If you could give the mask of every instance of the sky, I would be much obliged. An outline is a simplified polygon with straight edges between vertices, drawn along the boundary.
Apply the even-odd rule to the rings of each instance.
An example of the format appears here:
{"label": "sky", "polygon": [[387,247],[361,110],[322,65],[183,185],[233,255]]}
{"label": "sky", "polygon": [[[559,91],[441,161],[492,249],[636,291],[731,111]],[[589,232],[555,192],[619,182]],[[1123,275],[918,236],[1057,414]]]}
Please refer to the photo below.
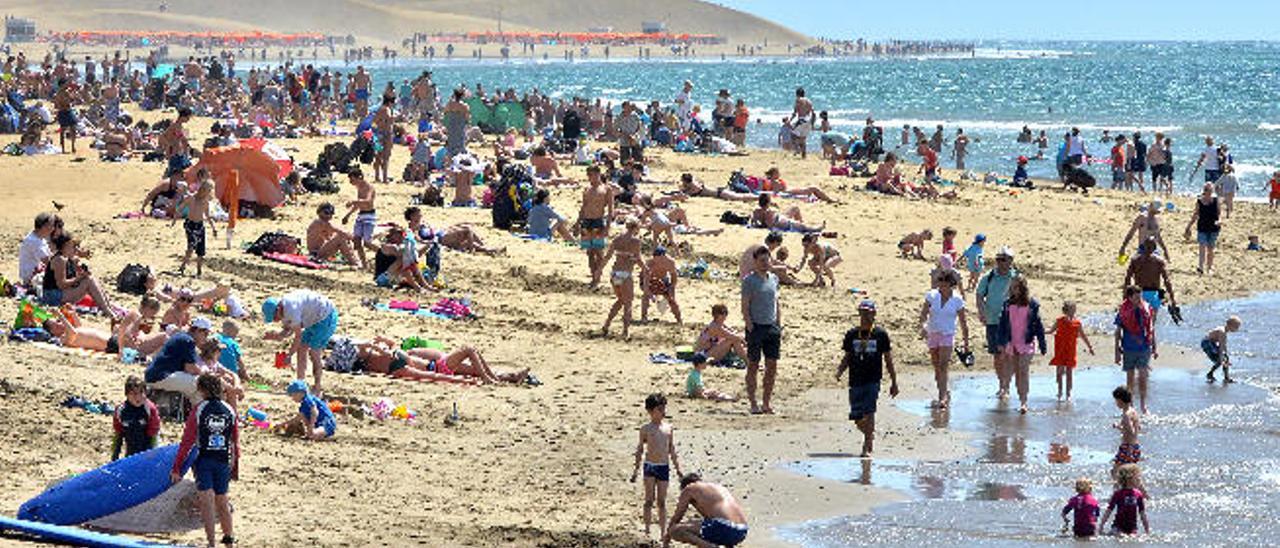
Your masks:
{"label": "sky", "polygon": [[885,39],[889,38],[922,39],[1107,40],[1274,40],[1280,38],[1276,28],[1280,18],[1280,0],[1056,0],[709,0],[716,3],[758,15],[814,37]]}

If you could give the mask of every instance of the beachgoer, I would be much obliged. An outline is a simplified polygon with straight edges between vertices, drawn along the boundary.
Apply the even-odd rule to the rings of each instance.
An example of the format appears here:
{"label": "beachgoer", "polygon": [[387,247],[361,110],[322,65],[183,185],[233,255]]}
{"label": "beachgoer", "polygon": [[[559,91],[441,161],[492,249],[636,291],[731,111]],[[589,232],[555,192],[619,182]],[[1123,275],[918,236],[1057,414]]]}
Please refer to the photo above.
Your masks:
{"label": "beachgoer", "polygon": [[50,247],[50,239],[54,233],[56,216],[52,214],[42,212],[35,217],[33,230],[24,237],[19,247],[18,257],[19,267],[19,283],[32,284],[35,276],[46,262],[54,254]]}
{"label": "beachgoer", "polygon": [[713,190],[707,187],[705,183],[696,181],[691,173],[682,173],[681,178],[681,185],[680,192],[691,197],[708,197],[717,198],[728,201],[748,202],[757,200],[756,195],[750,193],[733,191],[723,187]]}
{"label": "beachgoer", "polygon": [[923,250],[925,242],[932,239],[933,235],[931,229],[925,229],[917,233],[910,233],[902,238],[898,244],[898,248],[900,253],[900,257],[909,259],[912,258],[924,260]]}
{"label": "beachgoer", "polygon": [[1080,320],[1076,318],[1077,307],[1073,301],[1066,301],[1062,308],[1062,315],[1046,333],[1055,335],[1054,354],[1049,364],[1056,367],[1057,399],[1062,402],[1063,396],[1064,377],[1066,401],[1070,402],[1072,398],[1073,380],[1073,372],[1077,365],[1077,339],[1083,340],[1088,350],[1090,355],[1095,355],[1094,351]]}
{"label": "beachgoer", "polygon": [[787,184],[780,178],[780,169],[776,166],[772,166],[765,171],[765,179],[762,183],[762,191],[785,193],[792,196],[804,197],[816,199],[828,203],[841,203],[833,199],[818,187],[814,186],[794,188],[788,188]]}
{"label": "beachgoer", "polygon": [[233,407],[222,400],[222,384],[214,374],[201,374],[194,384],[194,391],[201,401],[188,414],[181,442],[170,473],[170,480],[174,485],[181,480],[188,454],[194,449],[198,451],[192,470],[197,483],[198,504],[207,539],[207,546],[215,546],[215,514],[223,533],[220,544],[234,547],[233,516],[228,495],[230,479],[238,479],[238,465],[240,456],[239,421]]}
{"label": "beachgoer", "polygon": [[601,176],[601,170],[596,164],[587,168],[589,185],[584,191],[577,224],[580,228],[580,247],[586,252],[591,279],[590,287],[594,288],[598,286],[606,262],[605,257],[606,239],[609,234],[609,227],[614,216],[615,193],[614,186],[605,184]]}
{"label": "beachgoer", "polygon": [[676,297],[676,289],[679,277],[676,263],[667,254],[666,248],[660,245],[655,247],[652,258],[648,259],[642,270],[643,278],[643,292],[641,314],[641,323],[647,323],[650,302],[659,297],[663,297],[670,307],[678,325],[683,325],[680,309]]}
{"label": "beachgoer", "polygon": [[983,254],[986,236],[980,233],[975,236],[973,243],[961,254],[960,261],[969,273],[969,279],[967,283],[967,290],[971,290],[975,288],[981,275],[985,268],[985,263]]}
{"label": "beachgoer", "polygon": [[213,199],[213,184],[208,179],[207,171],[201,169],[203,182],[194,194],[183,198],[176,207],[183,218],[183,227],[186,238],[186,248],[183,260],[179,269],[179,275],[183,274],[192,254],[196,254],[196,277],[201,276],[206,247],[205,223],[208,223],[212,236],[217,238],[217,231],[210,210],[210,205]]}
{"label": "beachgoer", "polygon": [[77,325],[72,321],[59,309],[52,312],[56,317],[43,321],[42,326],[53,338],[55,342],[66,348],[74,348],[85,349],[108,354],[118,354],[120,350],[119,341],[116,335],[108,331],[94,328],[83,325]]}
{"label": "beachgoer", "polygon": [[1199,261],[1197,270],[1198,274],[1213,273],[1213,263],[1215,247],[1221,228],[1221,210],[1219,200],[1214,194],[1215,189],[1213,183],[1205,183],[1201,194],[1195,203],[1195,209],[1184,232],[1184,239],[1190,240],[1192,226],[1196,227],[1197,241],[1199,245]]}
{"label": "beachgoer", "polygon": [[126,400],[117,407],[113,415],[112,461],[119,460],[122,446],[126,457],[147,451],[155,447],[161,426],[161,420],[157,406],[146,397],[146,386],[140,378],[130,375],[125,382],[125,390]]}
{"label": "beachgoer", "polygon": [[830,286],[834,287],[836,285],[833,268],[841,264],[842,260],[840,253],[834,246],[819,243],[818,233],[806,233],[802,238],[803,255],[795,270],[797,274],[807,261],[808,268],[816,275],[812,285],[821,287],[827,285],[824,281],[824,276],[829,282]]}
{"label": "beachgoer", "polygon": [[1280,170],[1277,170],[1272,176],[1264,187],[1264,190],[1268,190],[1268,201],[1269,209],[1273,211],[1280,207]]}
{"label": "beachgoer", "polygon": [[528,234],[535,238],[549,240],[553,240],[553,235],[558,236],[565,241],[572,242],[573,238],[569,225],[565,218],[555,211],[550,204],[550,191],[541,187],[535,194],[533,207],[529,209],[527,221]]}
{"label": "beachgoer", "polygon": [[266,340],[291,341],[288,353],[296,355],[296,379],[305,379],[309,360],[312,366],[314,380],[313,393],[322,394],[323,353],[337,329],[339,321],[338,310],[328,298],[316,292],[304,289],[291,291],[280,297],[268,297],[262,305],[263,318],[266,323],[281,322],[281,330],[263,335]]}
{"label": "beachgoer", "polygon": [[1014,251],[1006,245],[997,252],[995,267],[980,279],[976,291],[976,305],[980,319],[986,327],[987,352],[992,355],[993,364],[999,383],[997,398],[1004,399],[1008,398],[1012,372],[1011,365],[997,344],[999,321],[1007,299],[1008,289],[1013,279],[1018,277],[1018,272],[1013,267]]}
{"label": "beachgoer", "polygon": [[950,403],[949,378],[949,367],[955,342],[956,327],[958,322],[963,341],[962,352],[969,352],[969,332],[964,301],[962,297],[954,293],[954,289],[960,284],[959,276],[952,271],[940,277],[938,288],[930,290],[926,295],[919,316],[920,331],[922,338],[926,340],[934,372],[937,396],[930,406],[942,409],[948,408]]}
{"label": "beachgoer", "polygon": [[167,340],[168,334],[162,329],[156,329],[157,317],[160,313],[161,303],[155,296],[148,294],[141,299],[138,309],[126,313],[120,323],[117,330],[117,341],[122,349],[132,349],[142,356],[149,356],[161,349]]}
{"label": "beachgoer", "polygon": [[1034,355],[1038,344],[1039,352],[1043,355],[1046,351],[1045,331],[1040,314],[1038,301],[1030,296],[1025,277],[1014,278],[1009,287],[1006,302],[999,321],[998,343],[1002,348],[1002,352],[1013,367],[1020,404],[1019,412],[1025,415],[1028,411],[1028,401],[1030,374],[1030,363]]}
{"label": "beachgoer", "polygon": [[1224,208],[1224,218],[1230,218],[1233,208],[1234,199],[1239,187],[1239,183],[1235,173],[1234,165],[1228,164],[1222,168],[1222,175],[1214,182],[1219,197],[1222,199]]}
{"label": "beachgoer", "polygon": [[957,129],[955,139],[953,142],[953,157],[955,161],[956,169],[962,171],[966,169],[965,159],[967,155],[967,150],[970,140],[964,133],[963,129]]}
{"label": "beachgoer", "polygon": [[315,440],[330,439],[335,435],[337,427],[335,417],[327,404],[322,400],[309,392],[306,382],[300,379],[295,379],[289,383],[286,389],[287,395],[299,405],[298,413],[292,418],[281,424],[281,428],[287,431],[292,430],[300,430],[305,438]]}
{"label": "beachgoer", "polygon": [[1131,190],[1126,187],[1127,175],[1127,137],[1124,135],[1120,135],[1115,138],[1115,144],[1111,147],[1110,154],[1110,165],[1112,176],[1112,189],[1120,189]]}
{"label": "beachgoer", "polygon": [[379,147],[373,161],[374,182],[388,183],[391,181],[388,168],[390,157],[395,145],[394,138],[394,125],[396,114],[394,110],[394,97],[383,97],[383,103],[374,115],[371,125],[376,141]]}
{"label": "beachgoer", "polygon": [[918,174],[923,173],[925,181],[931,181],[938,177],[938,157],[937,152],[924,142],[920,142],[917,147],[917,154],[922,157],[922,162],[917,171]]}
{"label": "beachgoer", "polygon": [[707,388],[703,380],[703,375],[708,365],[709,356],[702,352],[696,352],[690,359],[692,366],[686,378],[685,391],[687,397],[706,399],[718,402],[730,402],[738,400],[736,395]]}
{"label": "beachgoer", "polygon": [[645,497],[644,502],[644,518],[646,535],[650,535],[653,509],[656,503],[661,537],[666,539],[668,534],[667,526],[666,497],[671,467],[675,468],[677,477],[682,476],[678,456],[675,445],[673,427],[665,421],[667,400],[662,394],[650,394],[645,401],[645,408],[650,420],[639,429],[639,440],[635,452],[635,464],[630,481],[635,482],[643,467]]}
{"label": "beachgoer", "polygon": [[1211,362],[1212,366],[1206,376],[1208,382],[1215,382],[1215,371],[1221,366],[1223,372],[1223,384],[1229,384],[1235,382],[1230,376],[1229,370],[1232,365],[1228,348],[1228,335],[1239,330],[1242,325],[1241,319],[1237,316],[1230,316],[1222,327],[1216,327],[1207,332],[1205,337],[1201,342],[1202,349]]}
{"label": "beachgoer", "polygon": [[199,365],[200,361],[197,349],[207,338],[212,326],[206,318],[195,318],[186,331],[180,331],[170,335],[159,352],[153,357],[145,372],[144,379],[151,388],[183,393],[190,400],[194,401],[197,389],[197,377],[204,373]]}
{"label": "beachgoer", "polygon": [[1130,285],[1124,289],[1124,300],[1119,309],[1114,321],[1115,363],[1122,366],[1127,378],[1126,385],[1130,393],[1137,392],[1142,413],[1147,413],[1147,389],[1151,360],[1159,357],[1153,318],[1154,314],[1149,304],[1143,300],[1141,287]]}
{"label": "beachgoer", "polygon": [[1139,214],[1134,220],[1122,243],[1118,255],[1123,256],[1127,254],[1127,246],[1136,234],[1137,242],[1141,244],[1149,239],[1154,239],[1159,246],[1166,260],[1171,257],[1162,236],[1158,215],[1163,208],[1163,204],[1159,201],[1151,201]]}
{"label": "beachgoer", "polygon": [[807,138],[814,128],[815,118],[814,107],[811,101],[807,98],[804,88],[796,88],[793,112],[790,117],[792,138],[791,145],[799,151],[802,159],[807,158]]}
{"label": "beachgoer", "polygon": [[1115,519],[1110,532],[1115,535],[1138,535],[1138,525],[1139,519],[1146,534],[1151,535],[1150,525],[1145,509],[1145,496],[1141,488],[1140,470],[1136,464],[1127,464],[1119,467],[1117,474],[1119,488],[1113,494],[1101,519],[1100,528],[1105,528],[1114,510]]}
{"label": "beachgoer", "polygon": [[112,302],[98,280],[91,272],[89,266],[79,260],[81,250],[80,241],[70,234],[64,233],[53,236],[52,245],[55,254],[49,258],[43,273],[41,303],[50,306],[60,307],[65,304],[74,304],[80,302],[86,295],[91,296],[95,306],[108,317],[117,322],[120,316],[113,306]]}
{"label": "beachgoer", "polygon": [[[741,307],[746,333],[748,361],[746,376],[746,390],[753,414],[773,414],[771,403],[777,369],[777,362],[780,357],[780,347],[782,331],[782,314],[778,297],[779,281],[777,276],[770,271],[771,265],[770,253],[768,247],[760,247],[753,251],[754,271],[741,281]],[[757,405],[756,391],[757,385],[756,381],[762,355],[765,361],[762,400],[763,406]]]}
{"label": "beachgoer", "polygon": [[712,305],[712,321],[707,324],[700,333],[694,347],[695,351],[706,355],[711,361],[720,362],[726,359],[731,353],[741,359],[745,363],[747,359],[747,353],[745,349],[745,339],[725,324],[729,313],[727,306],[723,304]]}
{"label": "beachgoer", "polygon": [[1207,183],[1214,183],[1221,175],[1221,165],[1218,148],[1214,147],[1214,141],[1213,137],[1205,137],[1204,141],[1205,147],[1202,151],[1196,164],[1189,177],[1193,176],[1195,172],[1203,167],[1204,171],[1204,181]]}
{"label": "beachgoer", "polygon": [[[733,547],[742,543],[748,535],[747,516],[733,495],[723,486],[706,481],[696,472],[680,477],[681,493],[667,529],[668,533],[663,539],[663,548],[669,548],[671,540],[702,547],[711,546]],[[682,523],[691,504],[702,517],[701,522]]]}
{"label": "beachgoer", "polygon": [[1141,132],[1133,132],[1132,140],[1128,142],[1128,147],[1126,153],[1128,160],[1126,167],[1126,188],[1132,191],[1132,184],[1136,181],[1140,192],[1145,192],[1144,178],[1148,160],[1148,146],[1142,139]]}
{"label": "beachgoer", "polygon": [[366,268],[365,264],[358,259],[353,244],[355,240],[354,236],[333,222],[336,211],[335,207],[329,202],[324,202],[317,207],[316,212],[317,217],[308,226],[306,234],[306,242],[309,256],[311,260],[323,263],[331,260],[340,254],[345,262],[350,265],[357,265],[362,269]]}
{"label": "beachgoer", "polygon": [[848,393],[850,411],[849,418],[863,434],[862,458],[869,457],[873,451],[875,431],[875,416],[884,370],[888,371],[891,383],[888,394],[895,399],[899,391],[892,355],[891,341],[889,335],[882,327],[875,325],[876,305],[874,301],[867,299],[858,304],[859,325],[847,331],[842,342],[843,358],[837,369],[836,376],[837,383],[845,370],[849,370]]}
{"label": "beachgoer", "polygon": [[221,332],[214,336],[220,348],[218,359],[219,366],[236,376],[241,383],[247,383],[249,379],[247,371],[242,358],[242,351],[238,341],[239,327],[234,320],[228,319],[223,322]]}
{"label": "beachgoer", "polygon": [[800,232],[820,232],[825,230],[826,225],[825,221],[819,226],[804,224],[803,216],[798,206],[792,206],[783,211],[775,211],[771,193],[760,193],[757,198],[757,207],[752,213],[749,220],[749,225],[774,230]]}
{"label": "beachgoer", "polygon": [[641,242],[638,237],[639,221],[629,217],[625,222],[626,231],[614,239],[604,251],[601,263],[607,263],[616,256],[610,275],[610,283],[616,297],[601,331],[604,336],[608,335],[609,327],[615,316],[621,311],[623,324],[622,333],[624,339],[629,338],[629,329],[632,322],[632,303],[634,296],[634,269],[638,266],[640,270],[640,279],[646,279],[645,265],[641,257]]}
{"label": "beachgoer", "polygon": [[[1081,478],[1075,481],[1076,495],[1071,498],[1063,508],[1061,514],[1064,523],[1063,528],[1064,532],[1070,524],[1073,534],[1078,539],[1092,538],[1097,534],[1100,506],[1092,494],[1093,488],[1092,481],[1087,478]],[[1074,523],[1070,520],[1069,515],[1073,515]]]}
{"label": "beachgoer", "polygon": [[1157,315],[1167,301],[1172,311],[1177,306],[1176,299],[1167,267],[1167,261],[1155,253],[1157,240],[1153,237],[1143,241],[1139,246],[1137,256],[1131,260],[1127,270],[1124,282],[1125,287],[1134,283],[1141,288],[1143,300],[1150,305],[1153,315]]}
{"label": "beachgoer", "polygon": [[356,254],[363,269],[368,267],[365,250],[377,251],[373,241],[373,237],[377,223],[375,202],[376,192],[364,177],[362,171],[358,168],[353,168],[346,173],[352,185],[356,187],[357,195],[355,200],[350,201],[345,205],[348,209],[342,220],[343,226],[349,222],[352,214],[357,214],[352,234]]}

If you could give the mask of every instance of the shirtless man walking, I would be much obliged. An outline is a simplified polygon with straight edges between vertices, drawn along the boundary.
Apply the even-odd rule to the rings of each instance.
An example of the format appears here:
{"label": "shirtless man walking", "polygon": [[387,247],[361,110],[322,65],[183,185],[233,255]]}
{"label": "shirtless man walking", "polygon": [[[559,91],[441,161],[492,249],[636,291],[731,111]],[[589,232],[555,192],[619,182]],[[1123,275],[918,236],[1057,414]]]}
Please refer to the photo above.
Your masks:
{"label": "shirtless man walking", "polygon": [[59,139],[63,154],[67,154],[66,141],[70,137],[72,154],[77,153],[76,144],[78,120],[73,107],[74,94],[78,89],[78,85],[73,82],[67,82],[57,91],[52,100],[56,115],[56,119],[59,126]]}
{"label": "shirtless man walking", "polygon": [[357,262],[353,245],[353,236],[336,225],[332,221],[337,209],[330,203],[326,202],[317,207],[317,218],[307,227],[307,248],[311,259],[317,262],[325,262],[340,254],[348,264],[364,267],[362,263]]}
{"label": "shirtless man walking", "polygon": [[344,225],[349,222],[352,214],[357,214],[352,234],[355,240],[355,250],[362,268],[367,268],[368,264],[365,255],[365,248],[375,252],[378,248],[372,243],[377,220],[376,215],[375,202],[376,192],[364,177],[360,169],[352,168],[348,173],[349,180],[357,188],[357,195],[356,199],[347,203],[348,210],[342,221]]}
{"label": "shirtless man walking", "polygon": [[1131,260],[1125,278],[1124,286],[1136,285],[1142,289],[1142,297],[1151,307],[1154,318],[1167,300],[1171,308],[1176,308],[1176,300],[1165,260],[1155,253],[1157,239],[1151,236],[1139,245],[1138,256]]}
{"label": "shirtless man walking", "polygon": [[1152,201],[1145,210],[1136,217],[1124,239],[1118,253],[1121,257],[1126,254],[1128,244],[1136,234],[1139,244],[1153,239],[1161,250],[1166,261],[1170,257],[1169,252],[1161,235],[1161,229],[1158,217],[1162,204],[1158,201]]}
{"label": "shirtless man walking", "polygon": [[602,328],[602,335],[607,336],[610,324],[618,313],[622,310],[622,335],[624,339],[629,338],[629,328],[632,322],[632,302],[634,298],[634,269],[639,265],[641,280],[646,278],[645,267],[641,257],[641,241],[638,236],[639,221],[633,218],[628,218],[625,223],[626,231],[611,242],[602,260],[604,264],[616,256],[611,273],[610,281],[616,298]]}
{"label": "shirtless man walking", "polygon": [[363,120],[368,112],[368,104],[370,93],[371,80],[370,76],[365,70],[363,66],[358,66],[353,79],[354,94],[356,99],[355,109],[358,120]]}
{"label": "shirtless man walking", "polygon": [[381,147],[373,161],[374,182],[390,183],[389,171],[388,167],[392,151],[394,147],[394,127],[395,114],[393,109],[394,101],[384,97],[383,104],[375,114],[371,124],[378,143]]}
{"label": "shirtless man walking", "polygon": [[599,166],[592,165],[586,169],[590,185],[584,191],[578,222],[581,231],[580,238],[580,247],[586,252],[591,276],[591,288],[598,288],[605,262],[605,252],[608,229],[614,214],[614,197],[615,191],[613,186],[604,184]]}
{"label": "shirtless man walking", "polygon": [[799,151],[802,159],[807,158],[807,137],[812,132],[815,117],[813,104],[806,96],[805,88],[797,88],[795,93],[796,97],[791,118],[793,138],[792,143]]}
{"label": "shirtless man walking", "polygon": [[[704,548],[712,548],[720,546],[732,547],[740,544],[747,538],[748,530],[746,514],[734,496],[723,486],[705,481],[695,472],[680,478],[681,491],[663,543],[664,548],[669,548],[672,540]],[[682,523],[691,504],[703,518],[700,523],[693,521]]]}

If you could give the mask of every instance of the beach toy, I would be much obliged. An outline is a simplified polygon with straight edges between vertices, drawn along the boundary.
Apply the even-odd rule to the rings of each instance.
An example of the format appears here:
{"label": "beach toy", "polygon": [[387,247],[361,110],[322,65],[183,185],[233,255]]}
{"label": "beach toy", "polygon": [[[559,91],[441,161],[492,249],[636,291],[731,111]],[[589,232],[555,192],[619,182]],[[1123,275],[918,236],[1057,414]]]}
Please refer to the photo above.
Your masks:
{"label": "beach toy", "polygon": [[262,430],[270,430],[272,426],[270,422],[266,421],[255,420],[250,423],[255,427]]}
{"label": "beach toy", "polygon": [[274,364],[275,368],[280,369],[286,369],[288,366],[288,352],[280,351],[275,354],[275,360]]}
{"label": "beach toy", "polygon": [[[75,525],[128,509],[152,499],[170,488],[169,472],[178,454],[178,444],[173,444],[121,459],[96,469],[85,472],[55,485],[22,505],[17,513],[19,519],[58,525]],[[180,470],[184,472],[195,459],[197,451],[192,450]]]}
{"label": "beach toy", "polygon": [[379,420],[385,420],[390,416],[393,409],[393,402],[387,398],[381,398],[370,407],[367,413]]}
{"label": "beach toy", "polygon": [[1172,212],[1176,210],[1176,205],[1172,202],[1167,202],[1165,207],[1167,211]]}
{"label": "beach toy", "polygon": [[246,416],[252,421],[268,421],[268,415],[264,410],[256,406],[254,407],[250,407],[246,412]]}
{"label": "beach toy", "polygon": [[345,411],[345,405],[341,401],[333,400],[328,402],[328,406],[331,412],[337,413],[341,413]]}
{"label": "beach toy", "polygon": [[143,357],[136,349],[130,348],[124,348],[121,352],[121,359],[124,364],[134,364],[142,362]]}
{"label": "beach toy", "polygon": [[400,404],[394,408],[391,412],[391,416],[394,418],[403,419],[407,419],[409,416],[409,411],[406,405]]}
{"label": "beach toy", "polygon": [[1128,263],[1129,257],[1126,253],[1120,253],[1117,258],[1117,263],[1122,266]]}

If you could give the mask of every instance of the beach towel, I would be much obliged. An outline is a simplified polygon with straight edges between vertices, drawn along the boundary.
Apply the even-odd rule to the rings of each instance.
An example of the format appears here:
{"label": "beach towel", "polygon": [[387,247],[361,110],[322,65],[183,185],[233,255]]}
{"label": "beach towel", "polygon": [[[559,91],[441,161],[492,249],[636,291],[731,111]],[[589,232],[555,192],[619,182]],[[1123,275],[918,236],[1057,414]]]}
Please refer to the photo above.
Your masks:
{"label": "beach towel", "polygon": [[[692,366],[691,355],[685,353],[678,349],[676,357],[665,353],[649,353],[649,361],[654,364]],[[713,362],[709,361],[708,364],[715,367],[734,369],[746,369],[746,364],[739,357],[731,353],[724,358]],[[690,349],[692,347],[681,347]]]}
{"label": "beach towel", "polygon": [[302,268],[316,270],[322,270],[330,268],[327,264],[316,262],[304,255],[267,252],[263,252],[261,256],[268,260]]}
{"label": "beach towel", "polygon": [[414,301],[406,300],[392,300],[386,303],[375,303],[371,305],[374,310],[406,313],[414,316],[450,320],[470,319],[475,317],[468,299],[458,299],[446,298],[439,301],[430,307],[426,307]]}

